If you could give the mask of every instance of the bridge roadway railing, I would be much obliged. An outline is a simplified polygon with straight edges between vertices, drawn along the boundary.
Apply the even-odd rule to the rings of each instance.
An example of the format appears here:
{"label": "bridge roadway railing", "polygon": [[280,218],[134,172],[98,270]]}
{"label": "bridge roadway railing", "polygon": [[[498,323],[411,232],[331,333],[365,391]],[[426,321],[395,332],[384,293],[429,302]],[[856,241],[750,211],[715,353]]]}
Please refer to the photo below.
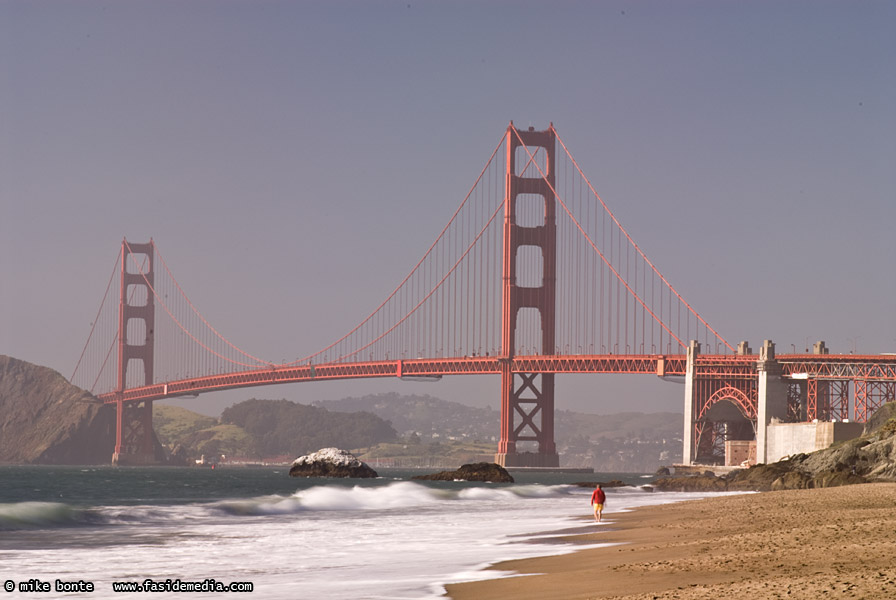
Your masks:
{"label": "bridge roadway railing", "polygon": [[686,359],[685,355],[601,355],[539,356],[520,356],[510,359],[494,356],[407,359],[350,363],[335,363],[287,366],[213,375],[152,384],[125,390],[121,396],[115,391],[97,396],[105,403],[130,402],[149,401],[245,387],[327,380],[394,377],[436,377],[454,375],[501,374],[501,364],[511,359],[513,372],[526,373],[606,373],[649,374],[663,376],[681,376],[685,374]]}
{"label": "bridge roadway railing", "polygon": [[[896,381],[896,355],[824,355],[786,354],[777,356],[775,360],[782,368],[782,377],[796,379],[851,380],[883,381],[890,382]],[[697,359],[697,371],[701,377],[755,377],[757,364],[759,355],[700,355]]]}
{"label": "bridge roadway railing", "polygon": [[[326,380],[395,377],[435,377],[455,375],[501,374],[501,363],[509,359],[493,356],[472,356],[452,358],[426,358],[347,363],[287,366],[214,375],[153,384],[125,390],[121,399],[125,402],[149,401],[236,388]],[[662,376],[685,376],[686,355],[537,355],[512,357],[512,371],[522,373],[590,373],[647,374]],[[778,355],[783,377],[840,380],[896,381],[896,355]],[[755,355],[699,355],[696,368],[702,377],[722,377],[751,378],[756,376],[755,365],[759,357]],[[97,396],[105,403],[114,403],[119,399],[116,391]]]}
{"label": "bridge roadway railing", "polygon": [[896,355],[780,355],[777,359],[782,366],[784,376],[793,378],[803,376],[807,378],[820,379],[841,380],[896,381]]}

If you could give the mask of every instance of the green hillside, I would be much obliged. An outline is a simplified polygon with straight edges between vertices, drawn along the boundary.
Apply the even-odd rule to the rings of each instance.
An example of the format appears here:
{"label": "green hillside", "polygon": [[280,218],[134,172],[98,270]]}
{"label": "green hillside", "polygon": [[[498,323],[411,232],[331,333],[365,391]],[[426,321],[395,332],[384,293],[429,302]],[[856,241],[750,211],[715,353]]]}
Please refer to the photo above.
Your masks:
{"label": "green hillside", "polygon": [[215,418],[197,413],[180,407],[156,403],[153,407],[153,427],[161,443],[167,445],[172,445],[178,443],[192,433],[215,426],[219,422]]}
{"label": "green hillside", "polygon": [[208,460],[220,461],[222,456],[236,460],[259,460],[277,457],[284,460],[312,452],[324,447],[354,448],[395,441],[398,437],[388,422],[370,413],[342,413],[281,400],[250,399],[232,406],[225,410],[219,420],[178,407],[161,404],[154,406],[153,424],[160,441],[175,461],[188,464],[204,456]]}

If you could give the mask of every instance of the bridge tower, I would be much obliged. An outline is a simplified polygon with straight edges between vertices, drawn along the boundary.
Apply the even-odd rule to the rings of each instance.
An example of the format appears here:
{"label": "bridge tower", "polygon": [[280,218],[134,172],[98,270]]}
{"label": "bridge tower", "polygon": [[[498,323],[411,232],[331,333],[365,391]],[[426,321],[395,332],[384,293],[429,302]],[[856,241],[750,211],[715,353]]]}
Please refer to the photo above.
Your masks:
{"label": "bridge tower", "polygon": [[[555,346],[556,262],[555,133],[552,127],[544,131],[518,131],[511,122],[507,129],[506,147],[507,151],[503,233],[501,378],[501,432],[496,462],[506,467],[558,467],[559,459],[554,440],[554,373],[518,373],[513,371],[512,363],[517,351],[517,328],[521,309],[529,309],[529,317],[535,310],[540,318],[540,355],[553,354]],[[520,286],[519,249],[529,246],[541,251],[542,273],[525,273],[524,282],[541,281],[538,287]],[[543,220],[540,224],[520,223],[518,202],[523,195],[540,197],[544,207]],[[519,451],[518,442],[536,442],[538,451]],[[540,171],[530,164],[529,154],[536,155],[546,157],[539,161]],[[534,171],[536,176],[522,176]],[[516,151],[524,147],[530,152]]]}
{"label": "bridge tower", "polygon": [[[118,379],[116,391],[116,440],[112,463],[117,464],[151,464],[155,462],[154,441],[152,425],[152,400],[128,403],[124,403],[124,392],[128,387],[128,370],[132,363],[142,362],[143,381],[136,385],[147,385],[153,383],[154,329],[154,246],[152,242],[141,244],[128,243],[126,239],[122,241],[118,341]],[[140,262],[131,256],[142,256]]]}

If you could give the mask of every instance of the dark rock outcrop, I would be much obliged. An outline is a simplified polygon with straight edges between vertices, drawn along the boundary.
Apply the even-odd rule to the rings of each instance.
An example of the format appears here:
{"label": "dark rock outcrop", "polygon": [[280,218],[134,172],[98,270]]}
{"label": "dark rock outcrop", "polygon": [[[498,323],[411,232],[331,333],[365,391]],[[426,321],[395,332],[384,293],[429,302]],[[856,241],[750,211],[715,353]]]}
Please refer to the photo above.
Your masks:
{"label": "dark rock outcrop", "polygon": [[346,451],[335,448],[325,448],[309,455],[303,456],[295,460],[289,472],[291,477],[318,477],[341,478],[378,478],[376,471]]}
{"label": "dark rock outcrop", "polygon": [[115,410],[113,405],[105,405],[89,393],[71,384],[56,371],[0,354],[0,462],[20,464],[107,464],[111,461],[115,439]]}
{"label": "dark rock outcrop", "polygon": [[577,487],[586,488],[595,488],[599,484],[604,488],[630,487],[630,485],[625,483],[620,480],[611,480],[607,482],[578,482],[571,484]]}
{"label": "dark rock outcrop", "polygon": [[443,471],[435,474],[415,476],[411,479],[420,480],[443,481],[453,481],[457,480],[486,482],[513,483],[514,479],[505,468],[495,463],[480,462],[480,463],[465,464],[455,471]]}
{"label": "dark rock outcrop", "polygon": [[725,479],[706,474],[683,477],[667,477],[656,480],[651,485],[655,490],[664,491],[715,492],[722,491],[727,491],[727,483]]}
{"label": "dark rock outcrop", "polygon": [[[863,434],[868,435],[879,431],[883,429],[887,426],[887,422],[896,418],[896,402],[888,402],[876,409],[866,424]],[[894,420],[894,424],[890,424],[891,428],[896,422]]]}

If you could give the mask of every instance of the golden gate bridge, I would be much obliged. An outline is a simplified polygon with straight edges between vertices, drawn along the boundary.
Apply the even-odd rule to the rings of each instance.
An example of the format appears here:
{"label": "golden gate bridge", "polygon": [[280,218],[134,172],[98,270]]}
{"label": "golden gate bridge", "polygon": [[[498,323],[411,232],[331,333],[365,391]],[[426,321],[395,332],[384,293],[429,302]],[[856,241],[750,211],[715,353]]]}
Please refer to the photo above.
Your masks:
{"label": "golden gate bridge", "polygon": [[[412,270],[368,316],[328,346],[289,362],[274,363],[236,346],[209,323],[180,286],[155,244],[123,241],[89,337],[71,379],[117,409],[114,463],[153,463],[152,401],[228,389],[319,380],[394,377],[437,378],[450,375],[492,375],[501,377],[500,432],[496,461],[506,466],[553,467],[560,465],[554,438],[554,377],[563,373],[616,373],[685,376],[684,461],[718,461],[725,440],[757,438],[759,448],[768,420],[865,419],[877,406],[896,397],[896,357],[828,355],[822,343],[813,354],[774,356],[774,345],[766,343],[757,357],[744,341],[735,348],[712,328],[676,290],[638,246],[602,200],[552,125],[543,131],[517,129],[511,122],[455,212]],[[736,422],[714,407],[723,402],[738,409]]]}

